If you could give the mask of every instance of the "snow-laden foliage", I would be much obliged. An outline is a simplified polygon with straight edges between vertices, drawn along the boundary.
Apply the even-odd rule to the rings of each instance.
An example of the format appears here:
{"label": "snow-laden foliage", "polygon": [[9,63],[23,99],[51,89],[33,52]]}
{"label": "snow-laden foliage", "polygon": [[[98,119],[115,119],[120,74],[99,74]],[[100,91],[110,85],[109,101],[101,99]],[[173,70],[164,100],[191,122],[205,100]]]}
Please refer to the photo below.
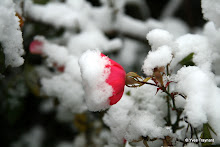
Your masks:
{"label": "snow-laden foliage", "polygon": [[164,128],[166,122],[162,118],[166,115],[165,100],[160,98],[161,94],[155,95],[157,88],[147,85],[145,85],[137,89],[132,89],[129,97],[126,93],[119,102],[110,108],[103,118],[105,123],[110,127],[113,136],[112,141],[117,143],[118,142],[122,143],[124,139],[131,141],[135,140],[139,140],[141,136],[160,137],[166,136],[170,133],[168,129]]}
{"label": "snow-laden foliage", "polygon": [[[174,40],[171,34],[163,30],[156,29],[147,34],[147,38],[153,50],[149,52],[144,62],[142,69],[146,75],[155,78],[153,83],[156,81],[163,85],[172,80],[174,83],[169,85],[172,92],[172,94],[181,94],[181,96],[170,97],[174,99],[173,102],[172,109],[180,113],[179,118],[186,119],[187,121],[182,123],[185,127],[187,123],[196,128],[200,128],[207,123],[211,124],[216,133],[217,136],[213,135],[216,143],[218,143],[219,129],[220,125],[216,125],[216,122],[219,122],[219,111],[218,107],[219,103],[219,89],[215,83],[211,69],[212,62],[215,58],[216,51],[212,43],[206,36],[189,34],[181,36]],[[105,116],[103,121],[110,127],[114,137],[119,140],[119,142],[125,139],[129,141],[140,140],[141,136],[147,136],[151,138],[161,138],[168,136],[182,140],[186,137],[184,134],[175,134],[175,132],[170,132],[166,129],[164,120],[163,119],[166,115],[166,110],[159,110],[166,107],[164,98],[163,100],[164,95],[155,94],[158,89],[149,85],[147,86],[143,86],[139,88],[131,90],[129,96],[124,96],[120,102],[114,106],[112,106]],[[191,54],[192,55],[190,59],[195,66],[182,67],[180,66],[185,57]],[[162,69],[159,73],[163,73],[162,83],[157,76],[158,72],[156,69],[164,66],[166,70]],[[176,122],[175,113],[170,113],[171,121]],[[133,92],[139,95],[142,99],[134,99],[137,97]],[[161,100],[161,102],[155,101],[156,99]],[[153,100],[152,104],[149,100]],[[167,92],[162,89],[163,92]]]}
{"label": "snow-laden foliage", "polygon": [[161,67],[165,66],[170,63],[172,59],[171,48],[168,46],[165,45],[160,47],[155,51],[151,52],[149,52],[147,57],[145,61],[144,62],[143,69],[145,74],[148,75],[152,75],[153,73],[153,69],[157,67]]}
{"label": "snow-laden foliage", "polygon": [[1,0],[0,3],[0,35],[0,48],[2,47],[4,51],[5,57],[5,65],[7,66],[11,65],[13,67],[17,67],[23,64],[24,63],[24,59],[21,57],[24,53],[23,46],[23,42],[22,33],[20,29],[19,22],[19,17],[14,14],[16,14],[15,9],[15,5],[12,0]]}
{"label": "snow-laden foliage", "polygon": [[[176,76],[177,83],[177,90],[187,95],[187,98],[184,111],[188,117],[189,121],[192,125],[196,127],[203,124],[204,123],[210,122],[215,129],[217,134],[219,134],[219,128],[220,126],[215,123],[220,121],[220,118],[218,114],[220,110],[218,106],[220,103],[220,99],[218,98],[220,90],[216,85],[212,78],[205,72],[201,69],[197,67],[182,67],[178,72]],[[216,141],[220,141],[217,138]]]}

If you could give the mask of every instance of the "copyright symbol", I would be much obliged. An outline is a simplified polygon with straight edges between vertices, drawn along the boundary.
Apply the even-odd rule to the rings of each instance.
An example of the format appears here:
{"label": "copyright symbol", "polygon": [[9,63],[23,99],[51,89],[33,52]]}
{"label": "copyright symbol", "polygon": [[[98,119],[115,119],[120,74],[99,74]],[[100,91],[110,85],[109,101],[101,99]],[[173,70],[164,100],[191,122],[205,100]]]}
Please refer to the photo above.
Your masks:
{"label": "copyright symbol", "polygon": [[188,142],[190,140],[187,138],[185,138],[185,142]]}

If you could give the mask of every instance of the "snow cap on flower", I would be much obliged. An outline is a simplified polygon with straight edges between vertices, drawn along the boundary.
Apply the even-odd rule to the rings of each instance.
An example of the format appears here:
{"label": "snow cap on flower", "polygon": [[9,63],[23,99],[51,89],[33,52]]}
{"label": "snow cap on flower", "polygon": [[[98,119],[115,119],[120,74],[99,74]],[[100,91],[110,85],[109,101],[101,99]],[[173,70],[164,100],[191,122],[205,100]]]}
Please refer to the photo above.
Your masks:
{"label": "snow cap on flower", "polygon": [[41,41],[35,40],[33,41],[32,41],[29,47],[29,49],[30,53],[35,54],[42,54],[43,52],[42,50],[43,46],[42,48],[43,44]]}
{"label": "snow cap on flower", "polygon": [[112,60],[97,50],[88,50],[80,57],[79,62],[80,67],[82,76],[83,84],[85,91],[85,96],[87,105],[89,110],[94,111],[98,111],[106,109],[110,107],[110,105],[116,104],[121,98],[123,94],[124,90],[125,82],[125,78],[126,74],[122,66],[116,62]]}

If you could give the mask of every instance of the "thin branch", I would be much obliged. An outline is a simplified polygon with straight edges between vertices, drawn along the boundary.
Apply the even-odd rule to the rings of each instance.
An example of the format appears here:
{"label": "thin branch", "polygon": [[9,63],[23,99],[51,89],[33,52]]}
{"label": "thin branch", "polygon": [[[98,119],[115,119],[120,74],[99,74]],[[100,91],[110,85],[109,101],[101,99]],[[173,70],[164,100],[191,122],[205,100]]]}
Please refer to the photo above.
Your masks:
{"label": "thin branch", "polygon": [[177,94],[179,95],[185,99],[187,99],[185,98],[187,97],[182,94]]}
{"label": "thin branch", "polygon": [[154,86],[159,88],[159,86],[155,84],[147,82],[139,81],[139,82],[150,85]]}
{"label": "thin branch", "polygon": [[167,114],[168,112],[167,117],[168,117],[167,122],[167,126],[171,126],[172,124],[171,123],[170,110],[169,96],[167,96],[167,110],[168,110]]}

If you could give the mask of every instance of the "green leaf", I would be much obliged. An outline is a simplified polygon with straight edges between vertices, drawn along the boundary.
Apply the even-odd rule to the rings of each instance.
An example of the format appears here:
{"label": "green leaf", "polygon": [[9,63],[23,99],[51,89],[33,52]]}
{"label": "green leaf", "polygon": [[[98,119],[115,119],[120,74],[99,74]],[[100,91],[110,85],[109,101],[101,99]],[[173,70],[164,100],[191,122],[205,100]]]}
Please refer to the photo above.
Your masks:
{"label": "green leaf", "polygon": [[40,96],[40,90],[41,86],[40,88],[39,78],[37,72],[35,70],[34,66],[33,66],[29,64],[25,64],[24,73],[25,77],[25,81],[27,86],[33,95],[34,94],[36,96]]}
{"label": "green leaf", "polygon": [[216,132],[214,130],[209,124],[210,123],[206,123],[208,124],[208,128],[217,136]]}
{"label": "green leaf", "polygon": [[127,94],[126,95],[130,96],[131,94],[131,92],[129,91],[125,93]]}
{"label": "green leaf", "polygon": [[152,78],[150,77],[148,77],[144,79],[143,82],[146,82]]}
{"label": "green leaf", "polygon": [[183,59],[179,62],[179,64],[189,66],[193,66],[196,64],[192,61],[194,53],[191,53],[188,55]]}
{"label": "green leaf", "polygon": [[[200,137],[202,139],[212,139],[212,138],[209,128],[209,124],[207,123],[205,124],[203,124],[203,131]],[[209,146],[213,143],[211,142],[206,142],[201,144],[203,145],[201,146]]]}

